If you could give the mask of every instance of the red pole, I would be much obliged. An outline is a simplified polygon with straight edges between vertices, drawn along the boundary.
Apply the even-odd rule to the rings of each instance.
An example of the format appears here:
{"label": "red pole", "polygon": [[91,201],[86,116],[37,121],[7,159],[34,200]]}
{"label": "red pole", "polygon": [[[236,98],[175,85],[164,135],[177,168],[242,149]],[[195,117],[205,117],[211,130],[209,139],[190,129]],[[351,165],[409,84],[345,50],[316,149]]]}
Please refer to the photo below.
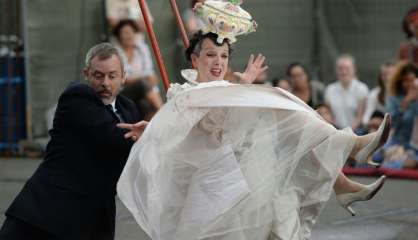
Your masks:
{"label": "red pole", "polygon": [[175,0],[170,0],[171,7],[174,15],[175,15],[176,21],[180,31],[181,36],[185,49],[187,49],[189,45],[189,41],[184,25],[179,12],[177,5]]}
{"label": "red pole", "polygon": [[149,37],[152,45],[153,52],[156,58],[157,62],[163,82],[166,91],[168,90],[169,86],[169,81],[167,73],[165,67],[157,41],[151,24],[145,3],[145,0],[138,0],[141,11],[143,16],[147,31]]}

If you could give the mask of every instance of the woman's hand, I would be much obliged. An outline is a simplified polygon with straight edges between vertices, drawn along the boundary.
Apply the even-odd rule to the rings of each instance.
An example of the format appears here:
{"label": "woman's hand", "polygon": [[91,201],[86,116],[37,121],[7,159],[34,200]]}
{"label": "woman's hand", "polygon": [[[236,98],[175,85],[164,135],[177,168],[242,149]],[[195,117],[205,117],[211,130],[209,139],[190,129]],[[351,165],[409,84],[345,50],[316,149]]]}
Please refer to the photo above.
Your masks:
{"label": "woman's hand", "polygon": [[414,83],[412,83],[408,89],[406,94],[400,106],[401,107],[401,111],[405,111],[408,107],[409,103],[417,100],[418,98],[418,79],[416,79],[415,78]]}
{"label": "woman's hand", "polygon": [[264,60],[265,62],[265,58],[263,55],[259,54],[258,55],[254,60],[254,54],[251,54],[246,68],[244,72],[242,73],[238,72],[234,72],[234,75],[238,77],[240,79],[240,83],[246,84],[250,84],[254,82],[259,75],[268,69],[268,66],[263,66]]}
{"label": "woman's hand", "polygon": [[137,141],[140,137],[144,131],[149,122],[146,121],[140,121],[140,122],[133,124],[123,123],[117,124],[118,127],[124,129],[126,129],[131,130],[123,136],[126,138],[130,138],[134,141]]}
{"label": "woman's hand", "polygon": [[417,100],[418,96],[418,78],[416,79],[415,79],[413,83],[410,86],[407,91],[406,98],[411,101]]}

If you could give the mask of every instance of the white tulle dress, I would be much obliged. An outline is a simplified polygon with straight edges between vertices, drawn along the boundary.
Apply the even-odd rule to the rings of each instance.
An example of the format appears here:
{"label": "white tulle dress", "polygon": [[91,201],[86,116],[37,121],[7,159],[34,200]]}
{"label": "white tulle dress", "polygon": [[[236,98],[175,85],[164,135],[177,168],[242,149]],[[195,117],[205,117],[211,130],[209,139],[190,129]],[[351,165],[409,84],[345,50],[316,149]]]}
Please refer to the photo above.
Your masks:
{"label": "white tulle dress", "polygon": [[169,100],[154,117],[139,140],[134,144],[127,163],[118,183],[118,195],[143,229],[153,240],[256,240],[279,239],[308,239],[313,225],[332,192],[332,187],[339,172],[353,147],[353,134],[348,131],[340,131],[328,124],[313,110],[296,97],[281,89],[264,86],[231,84],[225,81],[214,81],[209,83],[173,85],[168,94]]}

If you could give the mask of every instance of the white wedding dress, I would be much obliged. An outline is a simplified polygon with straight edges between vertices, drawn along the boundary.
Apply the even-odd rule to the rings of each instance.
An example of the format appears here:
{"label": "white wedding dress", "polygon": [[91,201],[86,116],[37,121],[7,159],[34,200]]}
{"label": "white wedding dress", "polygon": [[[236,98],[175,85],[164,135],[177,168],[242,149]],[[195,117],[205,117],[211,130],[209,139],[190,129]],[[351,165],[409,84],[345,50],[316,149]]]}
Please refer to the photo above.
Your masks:
{"label": "white wedding dress", "polygon": [[169,100],[152,119],[141,138],[134,144],[127,163],[118,183],[118,195],[143,229],[153,240],[237,240],[308,239],[313,225],[332,192],[333,184],[353,146],[353,132],[337,130],[326,122],[312,109],[293,95],[281,89],[255,85],[237,85],[222,81],[214,81],[209,83],[173,85],[168,94]]}

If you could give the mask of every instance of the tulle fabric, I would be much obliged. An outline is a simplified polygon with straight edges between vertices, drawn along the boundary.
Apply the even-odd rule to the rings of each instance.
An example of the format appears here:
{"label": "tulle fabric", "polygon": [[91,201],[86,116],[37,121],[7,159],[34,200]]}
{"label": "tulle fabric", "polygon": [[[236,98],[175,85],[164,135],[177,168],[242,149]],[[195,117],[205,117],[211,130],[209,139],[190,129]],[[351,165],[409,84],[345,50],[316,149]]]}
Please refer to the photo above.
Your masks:
{"label": "tulle fabric", "polygon": [[118,183],[118,195],[147,234],[154,240],[251,240],[284,239],[308,239],[312,227],[325,203],[329,198],[336,178],[353,146],[353,133],[337,130],[325,122],[309,107],[286,91],[262,86],[234,85],[223,82],[212,82],[188,87],[177,92],[154,117],[141,138],[132,148],[128,161]]}

